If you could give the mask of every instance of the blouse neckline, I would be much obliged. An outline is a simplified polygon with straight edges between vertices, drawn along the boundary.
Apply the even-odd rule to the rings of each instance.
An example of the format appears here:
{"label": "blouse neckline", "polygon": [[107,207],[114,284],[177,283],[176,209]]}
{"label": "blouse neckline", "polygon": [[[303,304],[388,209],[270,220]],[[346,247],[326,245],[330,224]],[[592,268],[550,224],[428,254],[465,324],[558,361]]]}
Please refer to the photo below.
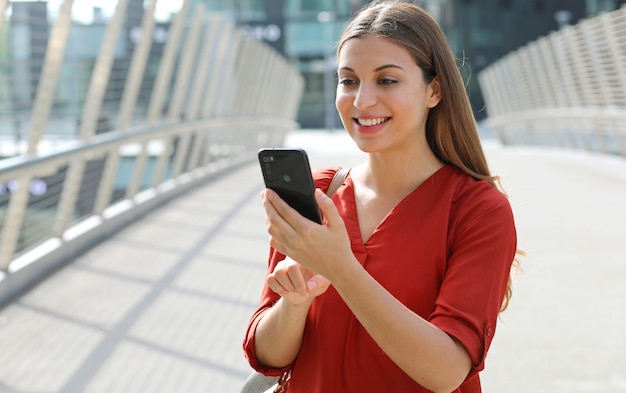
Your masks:
{"label": "blouse neckline", "polygon": [[[349,210],[349,225],[347,225],[353,247],[359,249],[363,252],[367,253],[367,247],[375,241],[378,233],[382,230],[385,224],[392,219],[403,206],[423,192],[427,188],[427,184],[434,182],[436,178],[441,176],[453,167],[449,165],[445,165],[436,171],[423,182],[409,193],[392,208],[378,224],[368,239],[364,243],[360,228],[358,214],[356,206],[356,200],[354,184],[350,175],[346,176],[346,192],[348,196],[348,202],[347,206]],[[343,219],[348,224],[346,218]]]}

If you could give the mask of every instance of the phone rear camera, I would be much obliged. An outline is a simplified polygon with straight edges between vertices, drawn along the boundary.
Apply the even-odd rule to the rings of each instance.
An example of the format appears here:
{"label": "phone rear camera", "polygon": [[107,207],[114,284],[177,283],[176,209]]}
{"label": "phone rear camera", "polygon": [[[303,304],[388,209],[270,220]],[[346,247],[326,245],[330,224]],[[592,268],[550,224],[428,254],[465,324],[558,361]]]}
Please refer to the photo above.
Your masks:
{"label": "phone rear camera", "polygon": [[263,162],[266,163],[272,162],[274,161],[274,157],[272,156],[264,156],[262,159]]}

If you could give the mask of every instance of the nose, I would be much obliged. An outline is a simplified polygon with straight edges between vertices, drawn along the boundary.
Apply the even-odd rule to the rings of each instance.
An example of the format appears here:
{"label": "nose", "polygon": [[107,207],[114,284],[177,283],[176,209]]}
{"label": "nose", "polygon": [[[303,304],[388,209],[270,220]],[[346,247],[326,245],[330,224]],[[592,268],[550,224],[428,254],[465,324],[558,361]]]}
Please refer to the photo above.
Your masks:
{"label": "nose", "polygon": [[360,110],[363,110],[373,106],[377,103],[377,96],[375,88],[369,84],[365,83],[361,83],[357,91],[355,92],[354,103],[353,102],[354,107]]}

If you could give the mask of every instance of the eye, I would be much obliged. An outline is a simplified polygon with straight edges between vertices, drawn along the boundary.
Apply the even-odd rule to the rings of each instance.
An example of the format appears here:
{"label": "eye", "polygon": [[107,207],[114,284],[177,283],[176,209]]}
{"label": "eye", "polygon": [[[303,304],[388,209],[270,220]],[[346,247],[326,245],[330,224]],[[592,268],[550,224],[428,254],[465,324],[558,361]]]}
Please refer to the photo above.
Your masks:
{"label": "eye", "polygon": [[379,80],[379,84],[385,85],[389,85],[397,83],[398,81],[394,79],[386,78],[384,78]]}
{"label": "eye", "polygon": [[349,85],[353,85],[357,83],[356,80],[348,78],[341,78],[338,83],[341,85],[347,86]]}

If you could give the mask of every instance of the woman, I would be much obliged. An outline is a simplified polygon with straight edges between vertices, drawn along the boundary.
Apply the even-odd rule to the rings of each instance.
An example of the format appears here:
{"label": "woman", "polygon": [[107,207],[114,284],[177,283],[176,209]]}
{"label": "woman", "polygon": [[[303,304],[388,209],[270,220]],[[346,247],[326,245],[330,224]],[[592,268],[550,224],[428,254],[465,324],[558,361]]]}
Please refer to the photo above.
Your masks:
{"label": "woman", "polygon": [[251,366],[267,375],[284,375],[282,389],[291,392],[481,392],[479,373],[495,331],[498,314],[509,298],[509,273],[516,251],[516,235],[511,208],[505,196],[497,188],[497,179],[489,173],[464,85],[445,38],[435,21],[415,5],[387,0],[367,6],[348,25],[338,45],[338,83],[336,105],[345,128],[360,149],[369,154],[366,162],[351,169],[343,184],[330,199],[324,194],[337,168],[316,171],[316,199],[326,221],[320,226],[299,215],[269,189],[262,194],[271,248],[268,273],[259,309],[252,317],[243,346]]}

